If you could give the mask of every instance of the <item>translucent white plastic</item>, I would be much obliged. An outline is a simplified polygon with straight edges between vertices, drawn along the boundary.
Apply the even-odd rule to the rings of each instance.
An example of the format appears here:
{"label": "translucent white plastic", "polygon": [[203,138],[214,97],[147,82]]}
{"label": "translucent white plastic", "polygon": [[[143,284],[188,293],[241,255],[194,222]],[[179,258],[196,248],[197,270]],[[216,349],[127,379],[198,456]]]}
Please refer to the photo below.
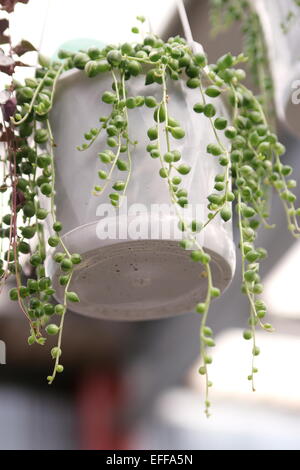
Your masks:
{"label": "translucent white plastic", "polygon": [[[275,102],[278,118],[296,135],[300,136],[300,65],[299,42],[300,8],[296,6],[294,0],[254,0],[253,4],[259,16],[267,45],[271,71],[275,89]],[[291,12],[293,16],[289,19]]]}
{"label": "translucent white plastic", "polygon": [[[181,314],[191,311],[196,303],[205,297],[207,282],[201,265],[190,260],[190,252],[179,248],[176,233],[168,238],[143,236],[138,239],[129,235],[121,240],[116,237],[99,240],[99,228],[101,205],[108,202],[109,189],[99,197],[92,195],[93,186],[103,184],[97,174],[100,168],[105,169],[97,157],[97,153],[107,148],[105,131],[91,148],[82,153],[75,148],[84,141],[83,134],[91,128],[99,126],[99,117],[110,114],[111,106],[103,103],[101,97],[104,91],[111,90],[112,79],[109,73],[92,78],[79,71],[66,72],[59,81],[51,121],[55,140],[57,204],[58,218],[64,225],[64,241],[70,251],[82,254],[83,262],[76,268],[70,289],[78,292],[81,302],[69,306],[74,311],[85,315],[109,319],[140,320]],[[186,134],[184,139],[176,140],[171,137],[171,147],[181,151],[183,161],[192,167],[191,173],[183,177],[183,187],[188,190],[191,206],[200,206],[202,222],[207,219],[207,195],[213,191],[215,174],[224,172],[216,157],[209,156],[206,152],[207,144],[215,141],[208,118],[193,112],[193,105],[200,100],[199,90],[192,90],[180,81],[169,81],[168,88],[170,115],[181,122]],[[162,223],[170,222],[163,213],[153,211],[153,204],[165,204],[170,207],[170,197],[166,182],[159,175],[160,164],[159,159],[151,159],[146,149],[148,142],[147,129],[153,125],[153,109],[142,107],[129,110],[129,132],[131,139],[139,141],[132,155],[132,175],[127,191],[127,205],[143,204],[139,218],[140,223],[149,222],[148,215],[152,209],[151,229]],[[212,256],[213,281],[223,291],[231,281],[235,267],[235,252],[233,243],[231,222],[224,223],[218,215],[199,236],[199,240]],[[143,75],[126,82],[128,96],[151,95],[161,100],[161,86],[155,84],[145,87]],[[57,300],[62,301],[62,289],[57,285],[58,267],[49,256],[48,269],[58,289]],[[124,214],[116,217],[113,222],[126,229]],[[221,100],[213,99],[214,103],[222,114],[226,114]],[[124,179],[124,172],[116,171],[114,179]],[[163,132],[161,138],[165,140]]]}

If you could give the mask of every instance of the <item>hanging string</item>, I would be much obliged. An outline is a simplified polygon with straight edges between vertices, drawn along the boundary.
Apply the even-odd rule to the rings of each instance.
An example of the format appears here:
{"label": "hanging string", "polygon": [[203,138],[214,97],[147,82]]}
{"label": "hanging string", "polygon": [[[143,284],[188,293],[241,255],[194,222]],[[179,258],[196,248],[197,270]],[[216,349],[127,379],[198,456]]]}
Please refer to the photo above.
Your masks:
{"label": "hanging string", "polygon": [[178,13],[180,18],[184,33],[186,39],[188,43],[192,45],[194,41],[193,38],[192,31],[190,25],[185,7],[184,2],[183,0],[177,0],[177,5]]}
{"label": "hanging string", "polygon": [[50,0],[48,0],[45,11],[45,14],[42,29],[39,44],[38,49],[40,53],[44,40],[46,27],[49,14],[50,8]]}
{"label": "hanging string", "polygon": [[186,10],[184,3],[184,0],[177,0],[177,8],[180,19],[184,33],[185,38],[194,53],[199,52],[199,53],[203,53],[203,47],[198,43],[194,41],[192,33]]}
{"label": "hanging string", "polygon": [[151,21],[149,17],[149,15],[147,18],[148,30],[150,34],[153,34],[153,29]]}

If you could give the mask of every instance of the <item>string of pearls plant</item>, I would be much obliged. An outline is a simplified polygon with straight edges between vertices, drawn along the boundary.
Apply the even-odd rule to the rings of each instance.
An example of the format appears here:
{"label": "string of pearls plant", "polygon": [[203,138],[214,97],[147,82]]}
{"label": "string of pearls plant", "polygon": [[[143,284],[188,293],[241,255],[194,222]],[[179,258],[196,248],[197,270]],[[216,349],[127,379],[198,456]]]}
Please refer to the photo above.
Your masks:
{"label": "string of pearls plant", "polygon": [[[205,377],[205,413],[209,415],[210,404],[208,366],[213,362],[209,351],[215,344],[212,331],[207,322],[211,300],[221,294],[214,284],[210,264],[210,256],[197,241],[197,233],[202,230],[216,217],[220,217],[226,222],[232,218],[232,204],[236,209],[242,265],[242,290],[248,298],[250,307],[249,326],[244,332],[244,338],[253,342],[253,360],[249,376],[254,391],[254,376],[257,371],[254,361],[259,352],[255,337],[257,326],[272,332],[272,326],[264,321],[266,307],[259,297],[263,290],[259,273],[260,262],[266,255],[266,251],[256,245],[257,228],[262,224],[268,229],[268,202],[270,190],[276,190],[286,212],[288,228],[295,237],[299,236],[300,228],[297,220],[300,210],[295,207],[295,196],[292,191],[297,182],[289,178],[293,169],[280,161],[286,149],[271,131],[260,101],[242,84],[246,73],[237,66],[248,59],[242,54],[234,58],[230,53],[223,56],[213,65],[208,65],[205,54],[194,54],[184,39],[178,36],[171,38],[166,42],[154,35],[144,34],[141,41],[107,46],[101,50],[93,47],[86,52],[72,53],[60,50],[59,61],[52,62],[40,56],[35,78],[26,79],[24,84],[14,83],[18,109],[12,121],[17,134],[15,151],[6,153],[3,159],[4,174],[1,183],[1,192],[6,193],[12,211],[1,218],[1,285],[11,276],[15,276],[17,287],[10,291],[10,298],[18,302],[29,322],[30,334],[27,343],[44,345],[48,335],[57,335],[57,345],[50,351],[55,364],[47,382],[52,383],[57,373],[64,371],[61,361],[63,325],[69,302],[80,302],[78,295],[70,290],[73,270],[81,261],[80,255],[69,252],[60,235],[63,227],[56,215],[55,186],[55,146],[49,116],[54,100],[57,81],[64,71],[76,68],[91,77],[110,72],[113,86],[102,95],[102,102],[112,105],[110,113],[99,118],[99,125],[87,131],[77,151],[84,151],[95,143],[100,133],[105,133],[107,147],[94,153],[101,165],[98,174],[100,183],[90,190],[98,197],[110,187],[109,200],[114,207],[119,206],[130,182],[132,161],[137,143],[131,133],[128,109],[145,106],[153,109],[153,125],[147,132],[149,142],[146,149],[151,159],[159,159],[161,166],[159,173],[169,191],[170,201],[177,209],[179,225],[185,237],[180,243],[182,249],[189,249],[192,261],[203,264],[207,280],[206,298],[195,306],[195,311],[200,315],[201,365],[198,372]],[[182,156],[176,147],[176,141],[185,138],[185,131],[177,116],[170,116],[168,103],[172,98],[167,89],[171,80],[182,80],[195,94],[194,112],[204,115],[209,121],[215,138],[207,147],[207,158],[216,158],[224,170],[215,177],[215,185],[207,196],[209,213],[206,221],[188,223],[182,217],[180,209],[189,203],[189,197],[183,181],[192,168],[182,162]],[[61,268],[60,285],[64,287],[64,303],[56,305],[51,301],[54,290],[45,268],[46,252],[54,246],[62,249],[53,256]],[[145,76],[145,85],[156,83],[161,86],[161,98],[158,102],[153,96],[128,96],[126,84],[141,74]],[[216,117],[216,108],[206,97],[215,98],[221,95],[231,108],[231,122],[224,117]],[[24,282],[22,257],[29,257],[33,275]],[[124,172],[123,180],[116,180],[113,173],[116,168]],[[52,232],[46,240],[50,218]],[[164,141],[168,151],[163,154],[161,149]],[[131,32],[139,34],[139,28],[134,27]],[[226,136],[227,145],[223,143],[222,133]],[[138,17],[142,26],[145,18]]]}
{"label": "string of pearls plant", "polygon": [[243,40],[243,51],[247,58],[247,65],[253,79],[255,85],[259,90],[261,102],[263,105],[270,123],[274,128],[273,116],[275,116],[273,98],[273,83],[269,68],[268,54],[259,17],[250,0],[244,0],[237,2],[234,0],[210,0],[211,6],[210,14],[212,29],[212,33],[216,35],[228,29],[234,23],[238,21],[240,23]]}

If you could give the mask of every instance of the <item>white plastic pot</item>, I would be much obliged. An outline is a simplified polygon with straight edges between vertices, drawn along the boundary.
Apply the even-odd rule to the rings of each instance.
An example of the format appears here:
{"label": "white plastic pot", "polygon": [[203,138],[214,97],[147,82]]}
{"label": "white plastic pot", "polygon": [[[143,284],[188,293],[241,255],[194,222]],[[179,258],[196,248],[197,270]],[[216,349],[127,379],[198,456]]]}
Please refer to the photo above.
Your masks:
{"label": "white plastic pot", "polygon": [[[102,204],[108,201],[109,188],[100,198],[92,195],[93,186],[102,184],[97,175],[98,170],[103,167],[96,154],[107,147],[105,131],[91,148],[84,152],[77,151],[75,147],[83,142],[83,134],[99,124],[99,117],[109,114],[111,107],[101,102],[103,92],[111,89],[112,80],[110,73],[91,78],[79,71],[69,71],[59,80],[51,121],[55,140],[57,205],[58,220],[62,221],[64,228],[64,242],[70,251],[82,254],[83,261],[74,272],[71,289],[77,292],[81,301],[69,307],[74,311],[85,315],[113,320],[145,320],[176,315],[192,311],[196,303],[204,298],[207,285],[202,266],[190,260],[190,251],[183,251],[178,245],[178,233],[165,238],[160,234],[153,237],[142,235],[139,239],[129,234],[121,240],[117,237],[99,240],[99,221],[117,223],[122,232],[126,231],[125,214],[107,217],[100,216]],[[206,154],[206,145],[214,140],[209,120],[193,111],[193,105],[200,99],[199,91],[190,90],[183,82],[169,82],[168,87],[170,115],[179,120],[186,133],[185,139],[179,140],[171,139],[172,148],[182,152],[184,162],[192,166],[192,170],[183,180],[193,207],[198,204],[202,211],[202,220],[206,221],[207,209],[207,197],[213,190],[215,174],[225,171],[219,165],[217,159]],[[129,133],[132,139],[139,142],[133,153],[132,175],[127,192],[127,207],[137,203],[143,204],[138,221],[155,231],[160,224],[172,222],[177,226],[177,217],[152,211],[152,221],[148,224],[148,215],[153,204],[164,204],[170,208],[170,199],[166,183],[159,175],[160,162],[150,158],[145,148],[148,143],[147,129],[153,125],[153,110],[145,107],[128,110],[130,119]],[[230,222],[224,223],[218,215],[199,236],[199,240],[211,255],[214,285],[223,291],[231,281],[235,267],[235,251],[232,238],[232,227]],[[145,86],[143,75],[127,82],[128,96],[152,95],[161,100],[161,86],[156,84]],[[48,269],[58,290],[57,300],[62,301],[63,292],[56,279],[61,272],[49,256]],[[221,100],[215,98],[214,102],[222,114],[226,114]],[[115,179],[124,179],[124,173],[116,170]],[[128,222],[136,223],[131,215]]]}
{"label": "white plastic pot", "polygon": [[15,280],[11,278],[6,281],[6,283],[2,286],[0,294],[0,318],[4,317],[13,318],[19,313],[20,313],[20,309],[18,303],[19,302],[12,301],[10,300],[9,293],[10,289],[15,288],[16,284]]}
{"label": "white plastic pot", "polygon": [[[296,135],[300,137],[300,69],[299,36],[300,8],[296,6],[294,0],[254,0],[253,5],[259,16],[267,46],[270,65],[274,86],[276,111],[279,119]],[[287,27],[287,32],[283,32],[282,23],[286,23]],[[288,23],[288,16],[292,12],[294,16],[292,20]]]}

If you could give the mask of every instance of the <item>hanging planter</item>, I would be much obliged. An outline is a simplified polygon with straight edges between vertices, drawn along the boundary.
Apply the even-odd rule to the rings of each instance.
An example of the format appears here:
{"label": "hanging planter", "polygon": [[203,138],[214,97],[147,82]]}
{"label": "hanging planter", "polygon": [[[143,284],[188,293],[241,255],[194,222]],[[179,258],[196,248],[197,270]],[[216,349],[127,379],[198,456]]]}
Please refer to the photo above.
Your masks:
{"label": "hanging planter", "polygon": [[300,82],[299,33],[298,35],[299,27],[300,14],[299,4],[293,0],[254,0],[253,5],[259,17],[263,32],[267,48],[268,59],[274,87],[274,97],[277,114],[279,119],[283,123],[295,134],[299,136],[300,132],[299,92]]}
{"label": "hanging planter", "polygon": [[[94,144],[83,152],[76,151],[81,136],[99,123],[99,113],[106,114],[111,105],[101,102],[101,98],[111,87],[111,73],[107,72],[91,79],[79,71],[69,71],[58,80],[55,102],[50,119],[56,147],[56,200],[61,201],[57,208],[57,216],[64,228],[62,239],[69,251],[81,254],[83,260],[74,271],[71,287],[78,293],[81,301],[70,307],[78,313],[106,319],[142,320],[180,314],[193,310],[195,303],[205,298],[207,280],[201,276],[202,268],[191,260],[189,253],[181,249],[178,243],[183,234],[178,228],[178,218],[170,201],[169,189],[160,176],[161,162],[159,158],[149,158],[147,130],[153,126],[153,114],[162,97],[160,84],[156,83],[145,86],[145,75],[141,74],[126,85],[127,97],[147,97],[146,105],[130,107],[130,101],[136,98],[128,98],[129,132],[138,143],[133,148],[129,183],[119,211],[105,204],[111,191],[111,186],[127,178],[127,172],[119,169],[117,165],[107,186],[107,180],[99,178],[99,172],[107,169],[96,155],[107,146],[107,132],[101,131]],[[223,170],[217,159],[206,159],[206,148],[213,138],[213,130],[207,118],[194,112],[195,94],[184,82],[167,79],[169,122],[173,116],[180,116],[180,121],[184,124],[185,138],[177,140],[170,135],[170,146],[182,155],[180,166],[193,169],[186,175],[174,172],[174,177],[183,179],[188,194],[191,213],[197,211],[203,223],[208,219],[207,195],[214,184],[214,178]],[[218,216],[198,236],[212,258],[212,272],[215,286],[223,291],[233,276],[235,260],[231,223],[226,223]],[[60,268],[50,255],[49,272],[53,273],[57,300],[63,302],[63,288],[59,288]],[[91,196],[91,189],[102,183],[106,186],[102,198]],[[226,114],[221,99],[214,99],[218,116]],[[128,156],[121,152],[119,161],[129,167]],[[164,141],[161,145],[162,156],[169,151]],[[163,140],[165,122],[159,126]],[[108,132],[114,133],[112,126],[107,126]],[[152,157],[159,153],[155,150]]]}
{"label": "hanging planter", "polygon": [[299,112],[300,65],[298,47],[299,39],[298,35],[300,15],[300,5],[298,0],[245,0],[238,2],[231,0],[210,0],[212,25],[216,33],[228,28],[236,20],[240,21],[243,40],[243,50],[248,59],[248,66],[255,83],[259,90],[259,98],[264,107],[269,120],[273,127],[276,127],[276,117],[292,132],[296,135],[300,135]]}
{"label": "hanging planter", "polygon": [[[257,230],[260,225],[270,228],[268,221],[268,204],[270,188],[276,191],[286,211],[288,228],[295,237],[300,234],[293,190],[296,182],[288,178],[293,170],[279,160],[285,149],[270,128],[261,103],[243,84],[245,72],[237,67],[246,60],[244,54],[234,57],[229,52],[212,65],[208,65],[206,55],[196,51],[194,44],[178,36],[165,42],[153,34],[148,34],[140,41],[75,53],[60,51],[59,61],[52,62],[40,56],[35,79],[29,78],[22,84],[15,83],[17,110],[12,120],[14,139],[5,156],[6,172],[0,189],[9,196],[11,212],[1,218],[1,235],[8,246],[1,251],[1,273],[3,282],[11,275],[15,275],[16,287],[10,290],[10,299],[18,302],[30,324],[29,344],[45,344],[48,336],[57,336],[57,345],[50,351],[55,364],[47,382],[52,383],[57,373],[62,373],[62,335],[67,309],[98,318],[137,320],[177,315],[193,310],[201,316],[200,332],[202,364],[198,372],[206,378],[205,409],[210,414],[208,366],[213,361],[208,349],[215,345],[212,331],[207,322],[210,304],[229,283],[234,272],[235,258],[232,240],[232,202],[236,208],[242,268],[242,289],[250,303],[249,327],[244,331],[244,338],[253,342],[253,359],[260,353],[255,338],[256,326],[272,332],[271,324],[264,322],[266,307],[259,297],[263,290],[259,273],[260,262],[267,254],[256,242]],[[25,281],[21,260],[26,255],[32,271]],[[256,367],[253,361],[249,377],[253,390]]]}

